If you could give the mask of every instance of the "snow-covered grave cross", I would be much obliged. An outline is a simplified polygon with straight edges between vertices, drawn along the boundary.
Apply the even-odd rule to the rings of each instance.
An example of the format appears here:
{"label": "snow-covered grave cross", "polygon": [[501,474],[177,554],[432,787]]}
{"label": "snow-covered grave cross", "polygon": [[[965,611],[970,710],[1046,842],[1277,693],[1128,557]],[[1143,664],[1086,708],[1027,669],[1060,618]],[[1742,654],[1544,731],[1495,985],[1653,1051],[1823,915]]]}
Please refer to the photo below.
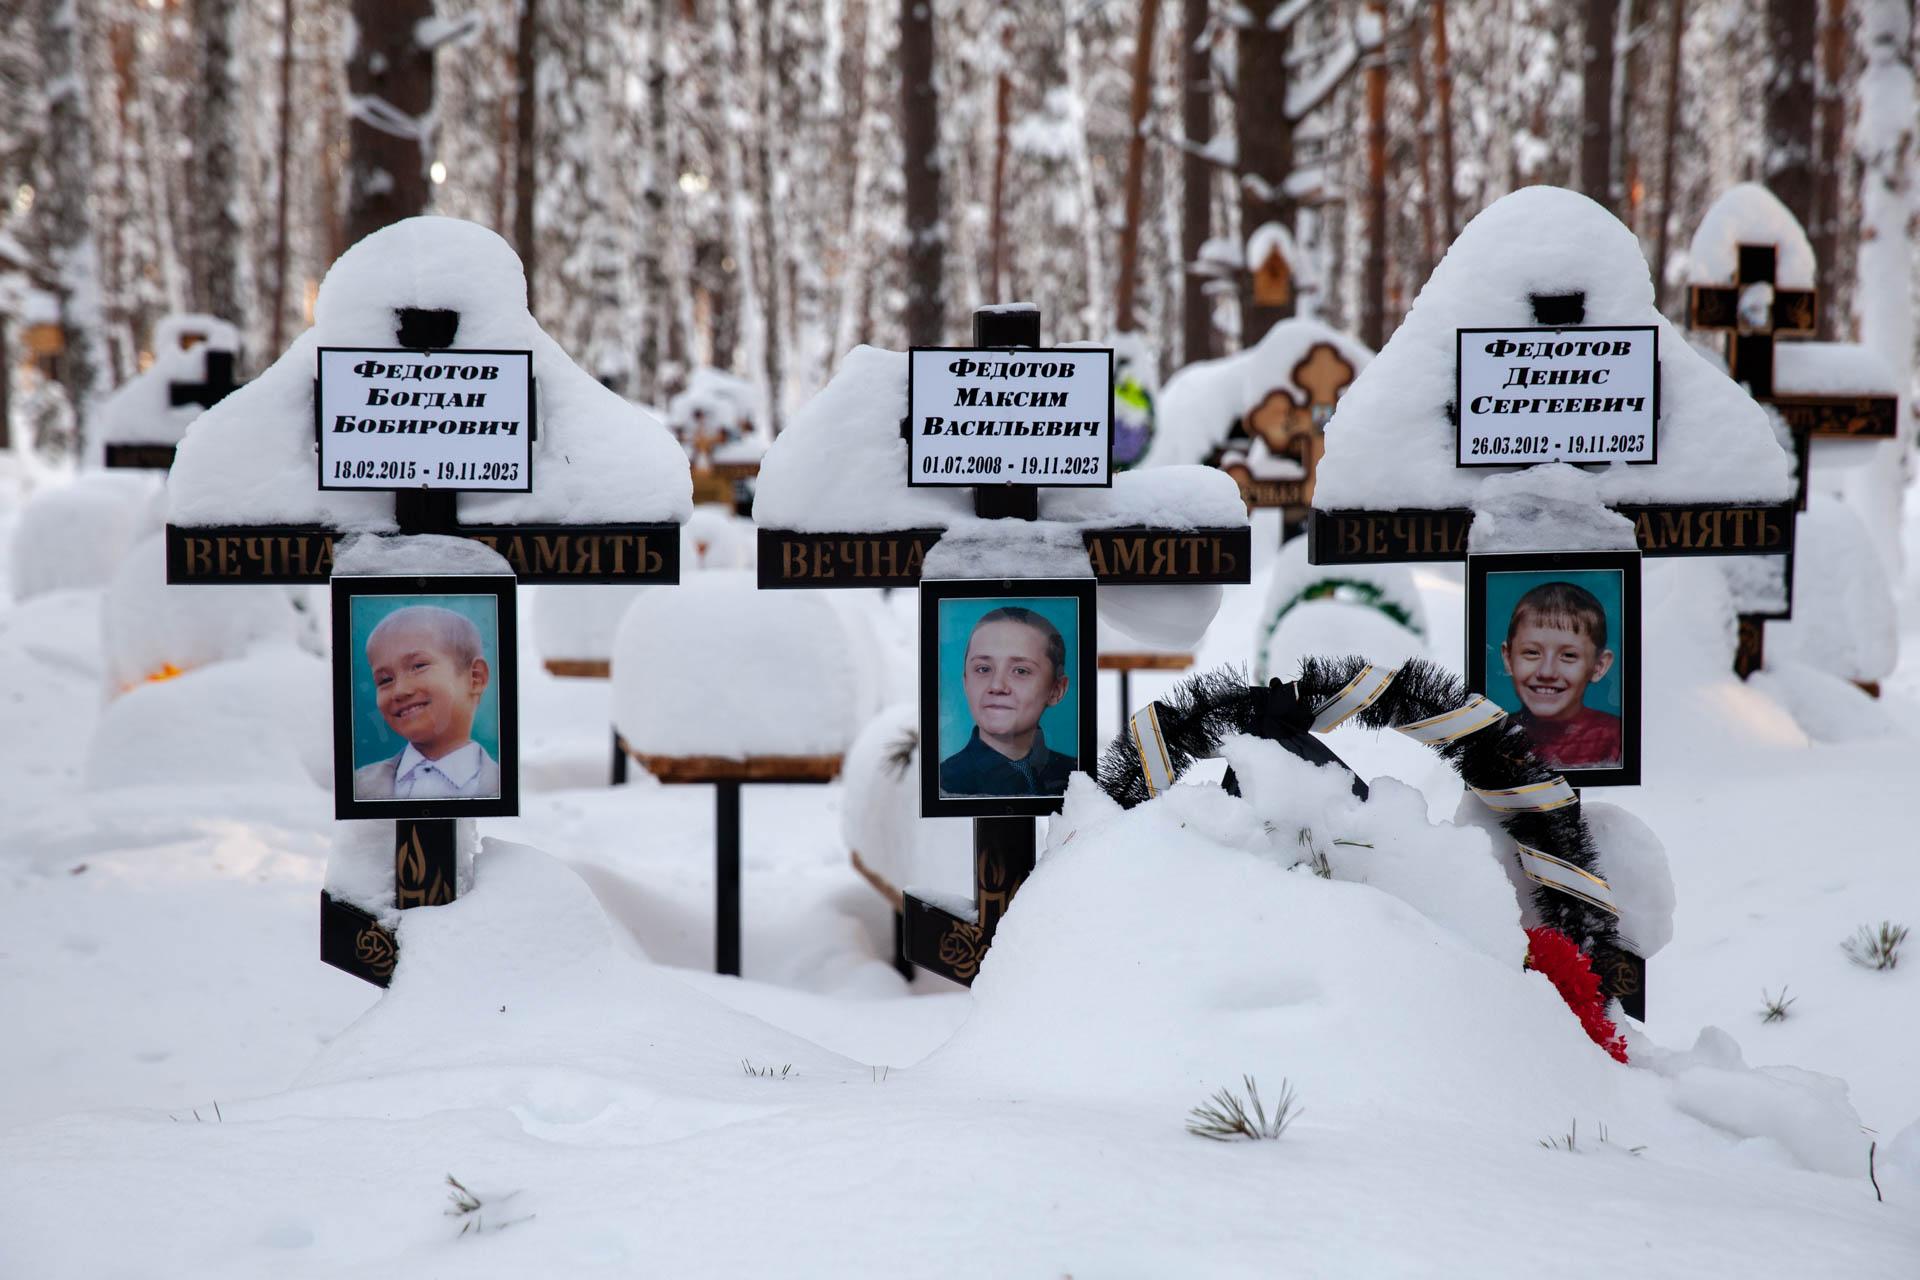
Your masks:
{"label": "snow-covered grave cross", "polygon": [[[500,708],[497,747],[511,738],[512,636],[511,587],[487,587],[485,574],[525,583],[674,583],[679,577],[679,524],[690,515],[691,480],[686,456],[661,424],[578,368],[540,328],[527,309],[525,276],[513,250],[492,231],[458,219],[420,216],[383,228],[352,247],[331,267],[316,299],[314,323],[263,373],[197,418],[181,441],[168,490],[167,581],[176,584],[321,583],[355,581],[334,576],[336,540],[352,538],[349,572],[386,576],[470,575],[476,600],[493,590],[501,604],[491,684]],[[449,901],[470,874],[471,820],[442,816],[395,816],[391,837],[372,836],[376,823],[341,824],[321,904],[322,960],[384,986],[399,955],[393,931],[399,909]],[[517,762],[490,757],[475,730],[480,770],[470,778],[409,783],[415,798],[391,810],[434,809],[451,785],[491,784],[474,813],[514,812]],[[343,619],[336,617],[336,813],[368,816],[355,781],[354,727],[341,725]],[[489,684],[487,666],[474,665],[477,685]],[[371,654],[374,637],[353,633]]]}
{"label": "snow-covered grave cross", "polygon": [[1723,193],[1705,213],[1690,248],[1689,326],[1694,329],[1725,334],[1729,376],[1746,385],[1754,398],[1777,408],[1797,436],[1886,439],[1897,435],[1898,389],[1893,371],[1869,348],[1857,343],[1776,340],[1808,338],[1817,330],[1816,260],[1806,234],[1791,212],[1762,185],[1744,182]]}
{"label": "snow-covered grave cross", "polygon": [[96,412],[94,431],[102,446],[101,462],[107,467],[166,471],[172,466],[179,440],[195,418],[239,387],[234,375],[240,334],[232,324],[208,315],[169,315],[155,328],[153,364],[107,397]]}
{"label": "snow-covered grave cross", "polygon": [[[1792,436],[1797,463],[1796,511],[1806,511],[1817,437],[1832,443],[1820,447],[1857,452],[1862,443],[1893,439],[1898,433],[1899,379],[1877,352],[1861,343],[1810,341],[1817,321],[1816,260],[1809,240],[1792,212],[1761,184],[1741,183],[1727,190],[1709,207],[1692,239],[1689,257],[1694,279],[1689,291],[1689,326],[1705,333],[1724,333],[1728,373],[1758,401],[1777,411]],[[1764,665],[1765,622],[1792,619],[1794,566],[1790,554],[1782,566],[1779,583],[1739,583],[1739,635],[1734,669],[1744,678]]]}
{"label": "snow-covered grave cross", "polygon": [[[1477,511],[1487,503],[1526,503],[1530,491],[1551,485],[1561,500],[1616,513],[1630,522],[1636,547],[1647,556],[1747,556],[1790,554],[1794,531],[1791,459],[1750,397],[1686,343],[1656,309],[1646,262],[1632,233],[1592,201],[1564,189],[1536,186],[1508,194],[1478,215],[1451,246],[1386,347],[1345,392],[1329,423],[1309,527],[1311,561],[1320,565],[1462,560]],[[1575,326],[1651,332],[1659,357],[1652,396],[1615,391],[1610,370],[1581,367],[1580,347],[1593,348]],[[1539,330],[1535,343],[1509,341],[1501,391],[1461,399],[1458,362],[1462,330]],[[1462,416],[1470,412],[1515,423],[1498,466],[1459,465]],[[1607,417],[1633,410],[1638,398],[1652,431],[1567,432],[1590,408]],[[1592,461],[1595,445],[1643,444],[1650,461]],[[1557,440],[1558,446],[1524,451],[1513,446]]]}
{"label": "snow-covered grave cross", "polygon": [[1254,346],[1236,354],[1187,365],[1169,379],[1160,396],[1161,425],[1141,465],[1156,466],[1195,463],[1219,467],[1235,479],[1248,506],[1281,508],[1283,537],[1303,526],[1312,507],[1315,477],[1325,445],[1325,429],[1343,393],[1375,354],[1351,336],[1311,320],[1289,319],[1276,322]]}
{"label": "snow-covered grave cross", "polygon": [[[1562,591],[1571,608],[1602,608],[1594,595],[1566,596],[1573,558],[1625,585],[1608,654],[1581,675],[1569,710],[1564,682],[1500,709],[1533,734],[1578,730],[1589,739],[1555,738],[1556,786],[1577,806],[1576,783],[1623,785],[1637,781],[1638,556],[1780,556],[1791,552],[1794,527],[1792,460],[1757,403],[1685,341],[1655,308],[1650,275],[1636,237],[1595,202],[1566,190],[1535,186],[1506,195],[1478,215],[1457,238],[1386,347],[1346,391],[1329,425],[1310,527],[1309,555],[1316,565],[1451,560],[1504,551],[1499,575],[1509,589],[1529,576]],[[1491,555],[1469,574],[1469,637],[1499,622],[1511,637],[1523,603],[1490,604]],[[1588,708],[1581,692],[1616,663],[1626,670],[1618,717]],[[1644,997],[1644,981],[1620,955],[1598,962],[1612,994]],[[1481,635],[1464,655],[1470,676],[1488,651]],[[1611,604],[1593,625],[1604,637]],[[1477,699],[1493,689],[1469,682]]]}
{"label": "snow-covered grave cross", "polygon": [[[911,354],[858,347],[765,454],[753,511],[759,529],[759,586],[766,589],[916,586],[930,560],[928,587],[957,593],[993,580],[1017,595],[1023,578],[1057,582],[1063,598],[1091,602],[1087,579],[1098,585],[1100,608],[1125,630],[1161,644],[1192,644],[1218,608],[1220,585],[1250,581],[1250,528],[1236,488],[1224,474],[1207,467],[1144,468],[1111,473],[1111,362],[1089,392],[1079,386],[1083,365],[1109,353],[1073,347],[1039,351],[1040,314],[1031,304],[1008,304],[976,311],[972,349],[919,350],[914,396],[909,394]],[[1036,860],[1035,813],[1058,808],[1059,797],[1035,790],[1013,807],[983,801],[974,809],[974,902],[942,904],[905,892],[903,947],[912,963],[970,985],[999,921]],[[1080,709],[1078,762],[1089,769],[1097,753],[1090,695],[1078,701],[1093,672],[1093,609],[1065,647],[1077,669],[1069,696]],[[930,638],[922,627],[923,706]]]}

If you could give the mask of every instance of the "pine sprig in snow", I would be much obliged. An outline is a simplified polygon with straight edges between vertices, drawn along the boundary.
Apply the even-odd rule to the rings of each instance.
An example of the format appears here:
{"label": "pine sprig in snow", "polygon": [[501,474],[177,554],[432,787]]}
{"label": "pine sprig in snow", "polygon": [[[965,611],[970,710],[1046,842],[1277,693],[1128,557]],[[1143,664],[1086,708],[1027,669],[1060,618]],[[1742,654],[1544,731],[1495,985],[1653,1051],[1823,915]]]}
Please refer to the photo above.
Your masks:
{"label": "pine sprig in snow", "polygon": [[1258,1094],[1254,1079],[1247,1074],[1242,1080],[1248,1097],[1244,1103],[1231,1089],[1221,1088],[1208,1103],[1192,1108],[1187,1124],[1188,1132],[1215,1141],[1252,1140],[1277,1140],[1304,1109],[1296,1106],[1296,1096],[1288,1081],[1284,1079],[1277,1105],[1270,1117]]}

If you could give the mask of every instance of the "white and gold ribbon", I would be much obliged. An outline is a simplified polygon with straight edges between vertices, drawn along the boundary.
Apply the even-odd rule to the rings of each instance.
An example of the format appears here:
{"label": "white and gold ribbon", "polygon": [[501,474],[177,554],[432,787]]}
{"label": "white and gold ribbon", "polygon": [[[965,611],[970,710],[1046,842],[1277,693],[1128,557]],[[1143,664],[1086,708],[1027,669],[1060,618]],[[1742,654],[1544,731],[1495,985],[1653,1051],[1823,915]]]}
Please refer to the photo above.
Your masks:
{"label": "white and gold ribbon", "polygon": [[1521,844],[1517,846],[1520,868],[1530,880],[1558,891],[1617,917],[1620,912],[1609,885],[1605,879],[1570,862],[1535,848]]}
{"label": "white and gold ribbon", "polygon": [[1396,669],[1380,667],[1369,664],[1335,696],[1317,710],[1311,728],[1315,733],[1326,733],[1373,704],[1389,687],[1397,673]]}
{"label": "white and gold ribbon", "polygon": [[1556,776],[1546,781],[1508,789],[1490,789],[1470,788],[1489,808],[1502,813],[1543,812],[1558,809],[1577,802],[1577,794],[1563,776]]}
{"label": "white and gold ribbon", "polygon": [[1132,716],[1130,722],[1130,734],[1140,760],[1142,772],[1150,797],[1156,796],[1174,784],[1173,770],[1157,714],[1157,703],[1151,703]]}
{"label": "white and gold ribbon", "polygon": [[1498,722],[1508,713],[1489,699],[1474,693],[1462,706],[1437,716],[1396,727],[1397,732],[1429,746],[1439,746],[1473,734]]}

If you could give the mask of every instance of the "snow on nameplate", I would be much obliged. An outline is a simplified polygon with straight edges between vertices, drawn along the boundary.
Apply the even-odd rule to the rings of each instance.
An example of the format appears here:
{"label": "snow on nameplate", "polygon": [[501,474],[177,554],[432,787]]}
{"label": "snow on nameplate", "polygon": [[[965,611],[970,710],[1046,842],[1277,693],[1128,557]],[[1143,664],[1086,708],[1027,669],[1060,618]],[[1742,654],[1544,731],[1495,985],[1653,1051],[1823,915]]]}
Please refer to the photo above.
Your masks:
{"label": "snow on nameplate", "polygon": [[1111,486],[1113,359],[1112,349],[1008,349],[912,348],[909,372],[909,484],[913,486],[970,486],[986,484],[1093,487]]}
{"label": "snow on nameplate", "polygon": [[531,492],[531,438],[535,415],[531,351],[318,348],[319,487],[324,490],[421,488],[463,491]]}
{"label": "snow on nameplate", "polygon": [[1654,326],[1592,327],[1561,329],[1462,329],[1456,330],[1458,427],[1456,465],[1461,467],[1521,465],[1550,462],[1601,463],[1655,463],[1658,412],[1658,331]]}

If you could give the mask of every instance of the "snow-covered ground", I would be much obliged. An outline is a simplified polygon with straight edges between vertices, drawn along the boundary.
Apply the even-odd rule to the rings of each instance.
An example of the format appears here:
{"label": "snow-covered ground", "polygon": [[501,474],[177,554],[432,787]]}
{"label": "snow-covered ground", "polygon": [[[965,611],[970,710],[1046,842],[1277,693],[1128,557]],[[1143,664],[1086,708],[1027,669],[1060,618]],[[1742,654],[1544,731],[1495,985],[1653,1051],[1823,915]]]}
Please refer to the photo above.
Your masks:
{"label": "snow-covered ground", "polygon": [[[45,591],[0,613],[0,1277],[399,1275],[1469,1276],[1920,1276],[1920,892],[1909,800],[1920,769],[1920,573],[1902,584],[1902,662],[1877,705],[1804,668],[1739,686],[1712,650],[1699,580],[1676,561],[1648,565],[1647,786],[1603,796],[1645,819],[1664,841],[1678,895],[1674,940],[1650,962],[1650,1021],[1621,1068],[1591,1044],[1542,977],[1520,971],[1501,928],[1467,927],[1392,887],[1294,873],[1260,853],[1264,810],[1194,787],[1117,817],[1090,799],[1061,819],[972,991],[893,973],[885,905],[847,864],[835,786],[745,789],[744,979],[711,975],[712,799],[706,787],[606,786],[611,695],[603,682],[554,680],[523,646],[523,815],[485,822],[474,890],[451,906],[407,913],[397,982],[385,995],[317,961],[317,899],[330,841],[324,663],[288,642],[108,700],[101,587]],[[1288,1080],[1305,1110],[1278,1142],[1218,1145],[1185,1132],[1187,1110],[1247,1073],[1271,1100]],[[1459,784],[1417,748],[1341,729],[1330,744],[1356,765],[1418,785],[1433,820],[1452,816]],[[1198,666],[1248,662],[1277,533],[1263,512],[1255,584],[1228,590]],[[1457,665],[1463,636],[1458,569],[1419,568],[1431,653]],[[1851,966],[1838,945],[1859,925],[1889,919],[1916,927],[1905,963],[1890,973]],[[19,513],[13,489],[0,484],[0,567]],[[1453,859],[1476,832],[1439,832],[1433,857]],[[1793,997],[1786,1021],[1762,1022],[1762,992]],[[1100,692],[1103,734],[1117,727],[1111,675]],[[1138,673],[1136,704],[1178,677]],[[459,1215],[449,1174],[482,1203]],[[886,614],[910,627],[911,600],[896,596]],[[1866,1177],[1874,1140],[1882,1203]]]}

